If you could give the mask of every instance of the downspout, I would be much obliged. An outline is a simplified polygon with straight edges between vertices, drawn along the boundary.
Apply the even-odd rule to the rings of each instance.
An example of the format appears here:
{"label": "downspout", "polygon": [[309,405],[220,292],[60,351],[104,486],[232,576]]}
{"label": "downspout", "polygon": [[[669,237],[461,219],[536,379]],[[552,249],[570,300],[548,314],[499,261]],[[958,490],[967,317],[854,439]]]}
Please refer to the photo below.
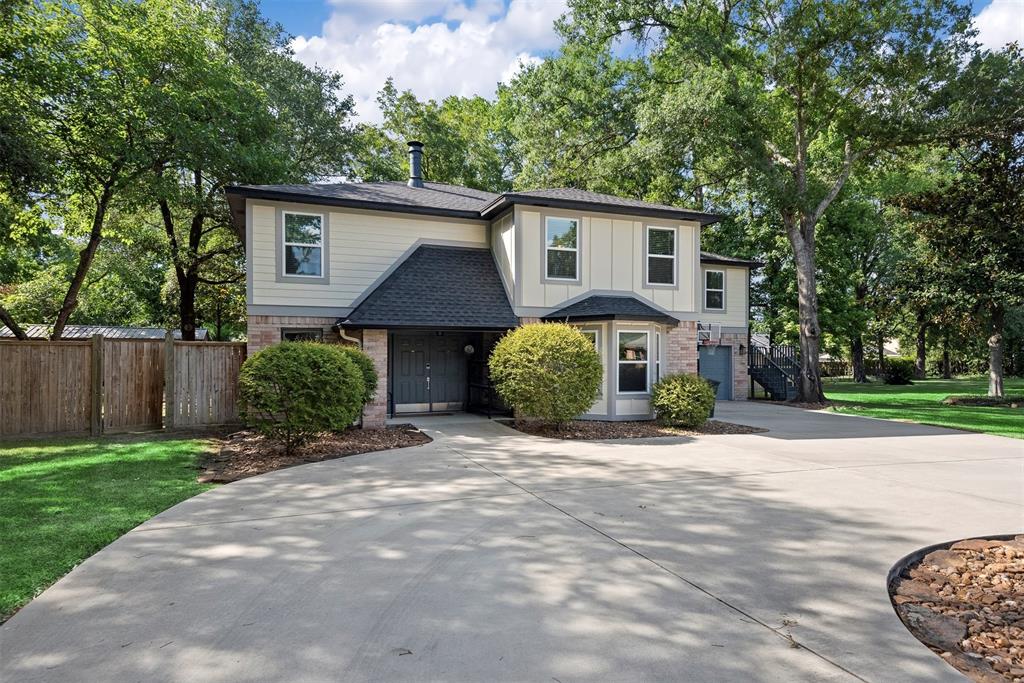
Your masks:
{"label": "downspout", "polygon": [[353,344],[358,348],[362,350],[362,343],[361,339],[350,336],[345,332],[344,328],[338,326],[337,329],[340,338]]}

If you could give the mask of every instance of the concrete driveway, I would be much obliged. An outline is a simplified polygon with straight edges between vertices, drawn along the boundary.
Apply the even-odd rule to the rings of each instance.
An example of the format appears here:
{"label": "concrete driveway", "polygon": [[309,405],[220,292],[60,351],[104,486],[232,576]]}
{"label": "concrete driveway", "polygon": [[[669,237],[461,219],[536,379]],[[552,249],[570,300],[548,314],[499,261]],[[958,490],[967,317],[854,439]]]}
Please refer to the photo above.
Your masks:
{"label": "concrete driveway", "polygon": [[760,404],[719,404],[719,418],[768,427],[769,433],[621,443],[560,442],[529,437],[471,415],[423,420],[436,442],[425,446],[302,466],[225,486],[182,503],[134,530],[85,562],[10,620],[0,631],[0,681],[798,681],[802,680],[937,681],[963,679],[905,631],[890,607],[884,581],[893,562],[923,545],[975,535],[1018,532],[1024,528],[1024,443],[1008,439]]}

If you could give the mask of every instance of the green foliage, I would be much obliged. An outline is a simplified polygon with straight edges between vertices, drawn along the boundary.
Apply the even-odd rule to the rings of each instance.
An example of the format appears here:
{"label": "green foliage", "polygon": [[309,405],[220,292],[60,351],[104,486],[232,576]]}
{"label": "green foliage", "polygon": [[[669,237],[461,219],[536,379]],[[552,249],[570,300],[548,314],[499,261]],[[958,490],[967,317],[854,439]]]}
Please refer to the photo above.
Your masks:
{"label": "green foliage", "polygon": [[439,103],[433,100],[421,101],[409,90],[398,92],[390,77],[376,99],[384,115],[381,125],[363,124],[359,126],[355,148],[355,174],[364,181],[403,180],[408,179],[407,141],[416,139],[424,144],[423,173],[426,181],[456,184],[493,192],[511,189],[511,178],[515,172],[515,157],[511,152],[511,137],[495,105],[480,96],[468,98],[448,96]]}
{"label": "green foliage", "polygon": [[373,361],[369,355],[356,346],[346,345],[337,345],[335,348],[344,353],[356,364],[363,376],[364,386],[363,403],[366,404],[372,400],[378,387],[378,376],[376,368]]}
{"label": "green foliage", "polygon": [[211,441],[199,439],[166,438],[150,435],[94,438],[35,438],[22,441],[6,440],[0,451],[0,529],[4,552],[0,553],[0,621],[4,619],[81,562],[144,521],[186,499],[212,487],[196,481],[198,458],[212,447]]}
{"label": "green foliage", "polygon": [[560,425],[587,411],[597,398],[603,374],[601,362],[592,342],[576,328],[563,323],[536,323],[523,326],[507,333],[494,348],[489,361],[491,379],[504,402],[525,416],[540,418]]}
{"label": "green foliage", "polygon": [[912,380],[915,374],[915,359],[906,357],[895,357],[891,358],[887,358],[885,362],[883,378],[885,383],[891,385],[908,385],[913,384]]}
{"label": "green foliage", "polygon": [[664,377],[652,386],[651,406],[655,412],[658,420],[664,424],[692,428],[700,427],[708,418],[714,406],[715,394],[710,385],[704,378],[689,374],[675,374]]}
{"label": "green foliage", "polygon": [[350,427],[358,418],[363,407],[366,390],[362,372],[348,353],[341,351],[338,346],[311,342],[283,342],[261,350],[247,358],[240,371],[239,384],[243,420],[270,438],[281,441],[289,453],[318,433],[326,431],[341,431]]}

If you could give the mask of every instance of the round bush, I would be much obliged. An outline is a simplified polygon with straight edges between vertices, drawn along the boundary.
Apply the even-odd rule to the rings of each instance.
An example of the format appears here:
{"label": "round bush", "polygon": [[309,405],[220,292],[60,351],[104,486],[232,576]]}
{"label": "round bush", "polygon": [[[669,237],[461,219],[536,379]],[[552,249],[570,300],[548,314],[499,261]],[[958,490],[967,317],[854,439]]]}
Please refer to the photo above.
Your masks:
{"label": "round bush", "polygon": [[363,377],[365,388],[363,399],[364,404],[369,403],[374,397],[378,384],[378,375],[373,360],[366,353],[356,346],[342,345],[334,348],[336,348],[348,355],[350,359],[354,362],[361,372]]}
{"label": "round bush", "polygon": [[563,323],[534,323],[509,331],[496,345],[489,359],[490,376],[498,393],[507,404],[526,416],[540,418],[560,425],[587,411],[596,399],[603,376],[601,362],[592,342],[576,328]]}
{"label": "round bush", "polygon": [[894,358],[887,358],[885,361],[883,377],[885,384],[894,385],[910,385],[915,374],[916,370],[916,363],[914,358],[896,357]]}
{"label": "round bush", "polygon": [[242,419],[268,437],[282,442],[287,452],[291,452],[319,432],[344,430],[352,425],[361,413],[366,392],[363,374],[351,357],[338,346],[311,342],[282,342],[259,351],[248,358],[242,365],[239,380]]}
{"label": "round bush", "polygon": [[666,376],[654,384],[652,390],[651,405],[655,412],[658,420],[664,424],[692,428],[700,427],[708,418],[714,406],[715,394],[709,383],[703,378],[696,375],[684,374],[676,374]]}

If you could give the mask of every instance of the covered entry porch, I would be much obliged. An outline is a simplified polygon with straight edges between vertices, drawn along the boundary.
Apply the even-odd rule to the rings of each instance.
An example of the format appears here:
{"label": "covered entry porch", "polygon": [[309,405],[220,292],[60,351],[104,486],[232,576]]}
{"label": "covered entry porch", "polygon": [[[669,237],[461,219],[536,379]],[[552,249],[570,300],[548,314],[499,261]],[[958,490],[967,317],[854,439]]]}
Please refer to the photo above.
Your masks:
{"label": "covered entry porch", "polygon": [[382,426],[386,416],[473,410],[493,414],[504,410],[489,382],[486,362],[499,337],[507,330],[519,325],[489,248],[485,246],[465,246],[421,244],[379,281],[347,317],[338,320],[336,327],[343,333],[361,334],[364,348],[377,365],[380,384],[370,416],[364,411],[364,426]]}
{"label": "covered entry porch", "polygon": [[490,381],[487,363],[491,352],[504,331],[438,329],[434,330],[393,330],[388,333],[388,415],[431,414],[464,411],[492,414],[506,413],[507,409],[495,392]]}

